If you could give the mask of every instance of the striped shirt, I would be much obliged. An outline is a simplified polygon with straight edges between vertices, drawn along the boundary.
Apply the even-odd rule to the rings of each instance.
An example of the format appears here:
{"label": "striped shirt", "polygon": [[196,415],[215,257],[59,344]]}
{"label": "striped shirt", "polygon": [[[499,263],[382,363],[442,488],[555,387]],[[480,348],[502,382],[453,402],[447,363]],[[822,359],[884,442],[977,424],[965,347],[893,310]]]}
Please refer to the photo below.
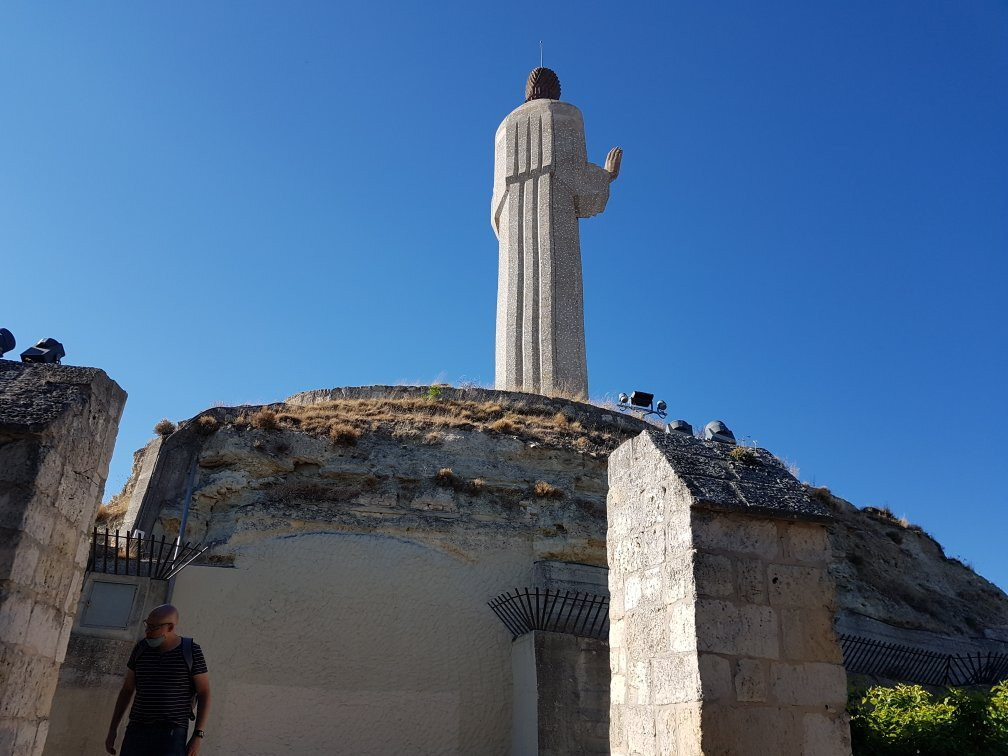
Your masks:
{"label": "striped shirt", "polygon": [[[188,725],[195,689],[182,649],[182,643],[175,648],[163,653],[151,648],[135,647],[126,665],[135,673],[135,696],[130,713],[130,721],[141,723],[168,723],[180,725]],[[193,641],[192,648],[192,675],[206,673],[208,669],[200,646]]]}

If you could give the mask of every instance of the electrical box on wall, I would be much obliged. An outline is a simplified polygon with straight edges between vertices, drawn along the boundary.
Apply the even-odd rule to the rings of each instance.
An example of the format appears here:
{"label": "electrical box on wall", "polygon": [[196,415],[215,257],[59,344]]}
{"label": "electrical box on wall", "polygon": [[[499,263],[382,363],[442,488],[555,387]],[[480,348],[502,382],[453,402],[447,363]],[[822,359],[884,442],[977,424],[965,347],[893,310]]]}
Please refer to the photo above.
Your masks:
{"label": "electrical box on wall", "polygon": [[130,619],[137,592],[138,586],[134,583],[117,582],[94,579],[91,584],[91,589],[85,599],[79,622],[81,627],[109,628],[125,630],[130,625]]}

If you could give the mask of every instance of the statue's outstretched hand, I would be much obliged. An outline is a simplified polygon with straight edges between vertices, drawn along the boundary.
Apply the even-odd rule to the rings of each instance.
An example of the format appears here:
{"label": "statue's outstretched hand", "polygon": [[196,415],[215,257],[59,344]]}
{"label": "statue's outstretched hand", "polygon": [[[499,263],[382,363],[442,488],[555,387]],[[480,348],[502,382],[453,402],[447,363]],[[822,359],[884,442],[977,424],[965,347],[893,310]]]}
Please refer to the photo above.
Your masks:
{"label": "statue's outstretched hand", "polygon": [[619,174],[623,152],[622,148],[617,146],[611,149],[608,154],[606,159],[604,168],[610,175],[610,181],[615,181]]}

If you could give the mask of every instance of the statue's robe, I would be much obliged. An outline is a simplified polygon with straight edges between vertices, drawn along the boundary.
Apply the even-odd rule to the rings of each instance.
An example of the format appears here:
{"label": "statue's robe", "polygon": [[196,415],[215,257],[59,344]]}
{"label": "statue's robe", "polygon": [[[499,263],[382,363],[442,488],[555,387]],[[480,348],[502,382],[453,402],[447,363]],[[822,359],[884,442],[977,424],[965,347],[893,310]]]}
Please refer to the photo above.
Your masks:
{"label": "statue's robe", "polygon": [[490,219],[499,241],[499,272],[496,335],[495,388],[587,398],[583,295],[578,219],[602,213],[608,201],[610,177],[606,170],[587,161],[583,120],[580,110],[571,104],[539,98],[522,105],[507,116],[496,131],[494,184]]}

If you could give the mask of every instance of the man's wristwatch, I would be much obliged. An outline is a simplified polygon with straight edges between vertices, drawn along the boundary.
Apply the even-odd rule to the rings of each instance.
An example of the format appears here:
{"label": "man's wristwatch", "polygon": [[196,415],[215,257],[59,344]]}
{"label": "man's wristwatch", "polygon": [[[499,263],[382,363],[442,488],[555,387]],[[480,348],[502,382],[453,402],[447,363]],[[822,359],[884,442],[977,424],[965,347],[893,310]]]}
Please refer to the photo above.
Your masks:
{"label": "man's wristwatch", "polygon": [[195,737],[204,738],[205,736],[205,732],[201,729],[196,729],[193,734]]}

